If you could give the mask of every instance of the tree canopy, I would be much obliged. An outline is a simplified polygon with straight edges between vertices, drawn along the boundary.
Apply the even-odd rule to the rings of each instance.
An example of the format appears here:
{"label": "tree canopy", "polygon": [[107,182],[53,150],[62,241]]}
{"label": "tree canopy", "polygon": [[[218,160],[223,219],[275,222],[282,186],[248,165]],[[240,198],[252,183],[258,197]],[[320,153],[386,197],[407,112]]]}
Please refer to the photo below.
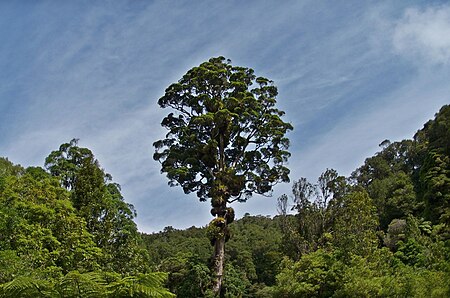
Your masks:
{"label": "tree canopy", "polygon": [[245,201],[252,193],[267,194],[275,183],[289,181],[288,175],[289,171],[285,165],[289,154],[288,149],[289,141],[285,136],[286,132],[292,129],[291,125],[282,121],[281,117],[285,113],[275,108],[277,89],[269,79],[255,76],[253,70],[248,68],[232,66],[231,61],[219,56],[191,69],[176,83],[170,85],[158,102],[162,108],[170,107],[173,111],[163,119],[162,125],[169,130],[165,139],[155,142],[156,152],[153,157],[162,163],[162,172],[166,173],[171,185],[180,185],[186,193],[196,192],[201,201],[219,197],[229,202],[233,200]]}

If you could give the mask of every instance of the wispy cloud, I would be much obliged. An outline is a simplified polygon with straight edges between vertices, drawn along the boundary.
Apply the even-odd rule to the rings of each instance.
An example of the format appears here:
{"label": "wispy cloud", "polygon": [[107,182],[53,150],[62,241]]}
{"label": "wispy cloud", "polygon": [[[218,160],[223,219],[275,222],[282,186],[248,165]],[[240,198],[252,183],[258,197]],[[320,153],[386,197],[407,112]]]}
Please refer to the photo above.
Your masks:
{"label": "wispy cloud", "polygon": [[403,17],[398,21],[394,29],[393,42],[395,50],[400,54],[408,57],[412,59],[417,59],[422,60],[428,63],[437,64],[450,64],[450,5],[441,5],[424,8],[411,8],[406,10]]}
{"label": "wispy cloud", "polygon": [[[180,188],[168,188],[166,176],[160,174],[159,164],[152,159],[154,141],[163,137],[165,132],[160,126],[161,119],[169,112],[158,108],[157,101],[167,86],[180,78],[189,69],[213,56],[222,55],[232,59],[234,64],[254,68],[257,74],[274,80],[279,89],[279,107],[287,112],[286,119],[295,125],[295,130],[290,134],[292,157],[290,165],[292,181],[303,175],[314,180],[326,167],[334,167],[345,175],[376,149],[382,139],[408,136],[436,111],[440,104],[450,101],[445,81],[450,73],[436,63],[448,63],[447,36],[442,35],[448,30],[448,6],[425,7],[420,3],[416,8],[407,10],[409,3],[393,4],[387,2],[379,6],[368,5],[359,1],[347,1],[339,5],[316,1],[285,1],[281,4],[269,1],[172,3],[162,1],[144,2],[98,2],[88,5],[77,2],[49,2],[0,4],[0,35],[3,45],[0,50],[0,154],[24,165],[41,165],[46,155],[74,137],[80,138],[80,145],[92,149],[102,165],[122,187],[125,198],[137,207],[139,228],[145,231],[155,231],[169,225],[179,228],[206,224],[210,219],[208,203],[200,203],[194,195],[185,196]],[[272,214],[276,212],[275,197],[290,190],[290,184],[277,186],[272,199],[256,197],[243,204],[236,204],[237,214],[251,213]],[[433,65],[422,70],[419,61]],[[407,46],[414,46],[414,51],[409,52]]]}

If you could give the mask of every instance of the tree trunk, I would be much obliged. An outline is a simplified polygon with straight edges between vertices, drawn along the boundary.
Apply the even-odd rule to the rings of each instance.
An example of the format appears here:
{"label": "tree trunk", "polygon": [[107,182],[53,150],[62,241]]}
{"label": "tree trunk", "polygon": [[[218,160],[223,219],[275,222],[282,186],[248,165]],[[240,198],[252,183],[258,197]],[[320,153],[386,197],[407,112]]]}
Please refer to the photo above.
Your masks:
{"label": "tree trunk", "polygon": [[219,297],[220,295],[222,285],[223,277],[224,252],[225,242],[225,238],[224,236],[217,239],[216,239],[214,247],[214,262],[213,266],[214,274],[215,278],[213,288],[213,293],[214,291],[216,297]]}

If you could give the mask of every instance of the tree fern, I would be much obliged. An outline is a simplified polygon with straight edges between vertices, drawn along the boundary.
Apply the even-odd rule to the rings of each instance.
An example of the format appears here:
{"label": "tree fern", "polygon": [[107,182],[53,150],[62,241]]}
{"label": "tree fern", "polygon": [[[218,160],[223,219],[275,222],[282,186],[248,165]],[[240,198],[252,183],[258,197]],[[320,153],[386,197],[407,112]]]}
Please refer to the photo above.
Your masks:
{"label": "tree fern", "polygon": [[32,298],[49,297],[54,297],[52,291],[53,285],[48,281],[33,278],[29,277],[19,277],[4,284],[0,285],[0,297],[3,298],[9,297],[13,298],[20,297],[26,298],[28,297]]}
{"label": "tree fern", "polygon": [[167,273],[155,272],[156,273],[140,274],[136,276],[131,276],[125,277],[119,280],[108,285],[109,293],[109,297],[152,297],[163,298],[174,297],[176,296],[163,287],[163,284],[167,277]]}
{"label": "tree fern", "polygon": [[0,298],[15,298],[19,297],[24,298],[81,298],[131,297],[148,298],[153,297],[158,298],[170,298],[176,296],[163,287],[168,274],[158,272],[125,277],[112,282],[108,284],[102,274],[103,273],[97,272],[79,273],[78,271],[71,271],[63,277],[57,282],[53,283],[49,281],[28,277],[19,277],[7,283],[0,285]]}
{"label": "tree fern", "polygon": [[62,280],[56,285],[55,289],[61,298],[62,297],[66,298],[75,297],[79,298],[86,297],[94,298],[101,297],[106,297],[106,283],[100,274],[96,272],[80,273],[77,271],[72,271],[62,278]]}

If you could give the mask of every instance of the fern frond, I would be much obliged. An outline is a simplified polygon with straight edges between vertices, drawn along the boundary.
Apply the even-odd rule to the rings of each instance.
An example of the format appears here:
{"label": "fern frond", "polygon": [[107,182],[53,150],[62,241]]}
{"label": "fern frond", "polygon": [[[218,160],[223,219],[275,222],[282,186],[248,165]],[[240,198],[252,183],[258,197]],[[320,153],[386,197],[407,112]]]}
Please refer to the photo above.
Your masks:
{"label": "fern frond", "polygon": [[176,296],[163,287],[163,284],[167,277],[167,273],[155,272],[156,273],[140,274],[136,276],[131,276],[125,277],[120,280],[115,282],[108,285],[109,293],[109,297],[144,297],[167,298],[171,298]]}
{"label": "fern frond", "polygon": [[65,276],[61,280],[56,287],[57,290],[61,297],[82,297],[97,298],[106,297],[106,283],[100,274],[96,272],[80,273],[77,271],[71,271]]}
{"label": "fern frond", "polygon": [[52,297],[52,290],[53,286],[50,282],[43,280],[33,278],[29,277],[19,277],[9,282],[1,285],[0,286],[0,297],[12,297],[21,297],[25,298],[30,297],[30,298],[45,297]]}

